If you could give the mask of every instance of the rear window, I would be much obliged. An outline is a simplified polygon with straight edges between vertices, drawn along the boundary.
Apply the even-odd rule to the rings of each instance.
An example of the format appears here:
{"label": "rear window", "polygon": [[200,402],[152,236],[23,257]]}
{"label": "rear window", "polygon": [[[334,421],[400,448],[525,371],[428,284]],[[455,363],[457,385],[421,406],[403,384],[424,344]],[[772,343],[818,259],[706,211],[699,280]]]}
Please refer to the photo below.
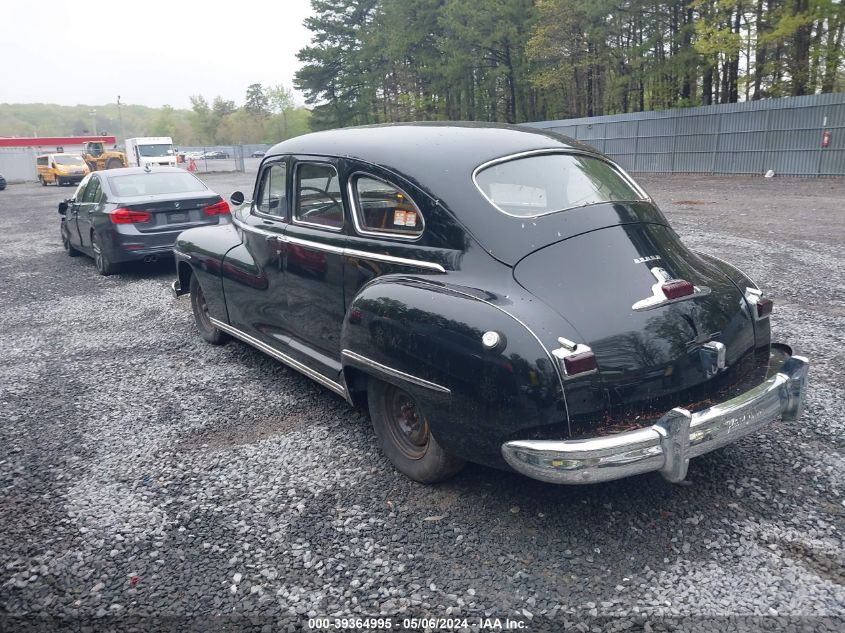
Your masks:
{"label": "rear window", "polygon": [[599,203],[643,200],[644,196],[611,164],[595,157],[576,154],[544,154],[517,158],[498,163],[479,171],[475,176],[476,184],[488,200],[501,211],[509,215],[520,217],[532,217]]}
{"label": "rear window", "polygon": [[131,196],[169,194],[207,191],[205,185],[196,178],[185,172],[180,173],[172,172],[150,172],[111,177],[109,181],[111,188],[118,197]]}

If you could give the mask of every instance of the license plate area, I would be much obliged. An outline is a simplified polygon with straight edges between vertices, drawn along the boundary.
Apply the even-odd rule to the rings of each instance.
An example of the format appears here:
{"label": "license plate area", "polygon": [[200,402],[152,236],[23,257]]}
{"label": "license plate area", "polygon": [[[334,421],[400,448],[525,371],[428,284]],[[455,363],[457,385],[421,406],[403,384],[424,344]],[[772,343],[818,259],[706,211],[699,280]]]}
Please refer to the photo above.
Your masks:
{"label": "license plate area", "polygon": [[171,212],[167,213],[167,222],[171,224],[180,223],[184,223],[189,221],[189,214],[186,212]]}

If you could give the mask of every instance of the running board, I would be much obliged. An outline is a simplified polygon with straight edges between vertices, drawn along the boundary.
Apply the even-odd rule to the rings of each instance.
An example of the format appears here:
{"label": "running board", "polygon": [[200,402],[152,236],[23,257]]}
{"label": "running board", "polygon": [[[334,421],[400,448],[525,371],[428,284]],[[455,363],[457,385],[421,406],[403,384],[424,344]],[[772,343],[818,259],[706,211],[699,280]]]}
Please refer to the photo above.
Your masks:
{"label": "running board", "polygon": [[273,358],[296,370],[345,398],[349,402],[350,398],[346,388],[343,384],[334,381],[271,346],[240,330],[228,324],[222,322],[212,317],[209,317],[212,324],[221,330],[267,354]]}

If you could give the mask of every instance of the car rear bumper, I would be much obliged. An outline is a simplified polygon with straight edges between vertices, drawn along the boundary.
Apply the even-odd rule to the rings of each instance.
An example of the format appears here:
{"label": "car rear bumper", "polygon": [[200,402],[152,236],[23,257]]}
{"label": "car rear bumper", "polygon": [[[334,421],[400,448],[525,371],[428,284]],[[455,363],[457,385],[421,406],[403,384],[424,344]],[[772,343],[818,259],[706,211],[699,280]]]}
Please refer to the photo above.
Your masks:
{"label": "car rear bumper", "polygon": [[514,470],[532,478],[552,483],[577,484],[603,482],[657,470],[670,482],[681,482],[686,476],[689,459],[717,449],[759,429],[778,417],[785,421],[796,421],[800,416],[803,408],[809,364],[806,358],[791,355],[791,350],[785,346],[779,346],[788,357],[776,373],[757,386],[733,398],[694,413],[681,408],[672,409],[651,427],[602,437],[574,440],[508,441],[501,446],[503,457]]}

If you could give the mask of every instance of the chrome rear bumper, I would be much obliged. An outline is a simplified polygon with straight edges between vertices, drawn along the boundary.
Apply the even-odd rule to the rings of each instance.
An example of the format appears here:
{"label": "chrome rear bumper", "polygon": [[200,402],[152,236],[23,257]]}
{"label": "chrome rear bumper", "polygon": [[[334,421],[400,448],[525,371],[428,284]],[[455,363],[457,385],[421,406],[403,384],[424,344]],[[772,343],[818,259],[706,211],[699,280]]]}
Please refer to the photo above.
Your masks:
{"label": "chrome rear bumper", "polygon": [[778,372],[759,385],[731,399],[694,413],[681,408],[672,409],[651,427],[597,438],[574,440],[509,441],[503,444],[501,450],[506,461],[514,470],[532,478],[553,483],[568,484],[597,483],[657,470],[670,482],[681,482],[686,476],[689,459],[720,448],[758,429],[779,417],[785,421],[796,421],[802,413],[809,363],[805,357],[792,356],[783,363]]}

